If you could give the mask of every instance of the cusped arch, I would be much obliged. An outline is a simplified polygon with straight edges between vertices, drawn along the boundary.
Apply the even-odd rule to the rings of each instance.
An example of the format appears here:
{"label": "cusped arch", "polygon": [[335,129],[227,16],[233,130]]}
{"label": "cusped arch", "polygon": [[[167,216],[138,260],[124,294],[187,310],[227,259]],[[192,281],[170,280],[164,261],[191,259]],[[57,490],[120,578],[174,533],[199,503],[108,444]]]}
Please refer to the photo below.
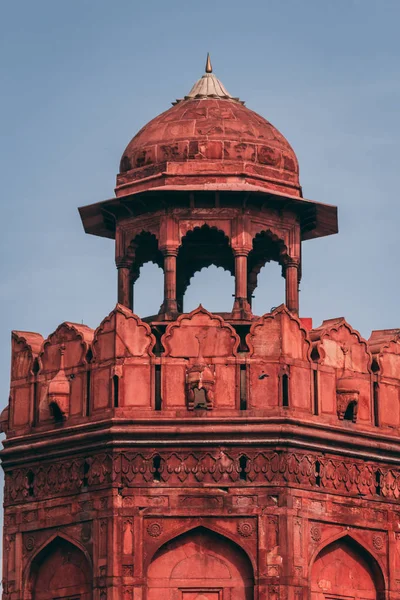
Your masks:
{"label": "cusped arch", "polygon": [[45,340],[41,351],[38,357],[40,368],[40,372],[58,371],[60,367],[60,350],[61,346],[65,346],[64,364],[66,369],[85,365],[88,350],[92,342],[93,338],[94,330],[85,325],[68,322],[64,322],[58,326],[56,330]]}
{"label": "cusped arch", "polygon": [[[342,596],[349,598],[362,598],[366,600],[383,600],[387,583],[384,565],[378,556],[354,533],[343,532],[325,539],[315,550],[311,557],[309,568],[309,573],[311,596],[311,600],[324,600],[326,594],[331,597]],[[346,579],[347,573],[351,573],[350,577]]]}
{"label": "cusped arch", "polygon": [[196,225],[186,231],[181,238],[177,258],[177,299],[180,304],[193,276],[199,271],[212,265],[222,268],[233,276],[235,272],[234,256],[229,235],[223,228],[205,223],[201,225]]}
{"label": "cusped arch", "polygon": [[373,357],[372,370],[375,372],[379,372],[381,376],[385,376],[389,377],[398,378],[400,359],[400,329],[393,329],[391,330],[372,331],[371,335],[368,341],[368,348]]}
{"label": "cusped arch", "polygon": [[125,256],[125,261],[131,266],[133,282],[139,277],[141,267],[145,264],[150,262],[158,266],[159,268],[164,269],[164,260],[163,255],[159,247],[159,240],[156,233],[147,228],[145,228],[135,235],[129,244]]}
{"label": "cusped arch", "polygon": [[147,357],[153,356],[152,350],[156,341],[149,325],[143,321],[128,308],[118,303],[116,306],[102,322],[95,331],[92,345],[93,349],[93,362],[101,362],[116,358]]}
{"label": "cusped arch", "polygon": [[197,309],[188,314],[180,315],[177,320],[170,324],[162,337],[161,342],[165,350],[165,356],[189,358],[208,358],[236,356],[240,339],[231,325],[224,321],[222,317],[209,312],[200,305]]}
{"label": "cusped arch", "polygon": [[12,380],[21,379],[26,378],[34,374],[35,368],[35,363],[37,363],[37,358],[42,349],[44,339],[41,335],[37,333],[17,331],[12,331],[12,352],[11,375]]}
{"label": "cusped arch", "polygon": [[271,356],[286,356],[307,361],[311,361],[311,343],[307,331],[302,325],[298,317],[291,313],[283,304],[275,309],[272,313],[267,313],[261,317],[251,325],[249,334],[246,337],[246,342],[249,348],[251,357],[267,358]]}
{"label": "cusped arch", "polygon": [[309,332],[310,338],[313,344],[313,352],[318,360],[324,364],[338,368],[371,373],[372,371],[372,356],[369,350],[367,342],[358,331],[353,328],[343,317],[326,320],[318,327]]}
{"label": "cusped arch", "polygon": [[272,261],[278,263],[282,268],[282,275],[284,275],[284,266],[291,258],[288,252],[288,248],[286,242],[282,237],[280,232],[276,232],[271,228],[263,228],[255,233],[252,242],[252,248],[248,256],[247,264],[248,276],[248,301],[251,302],[252,295],[257,287],[258,283],[258,277],[262,268],[266,265],[266,263]]}
{"label": "cusped arch", "polygon": [[[224,556],[228,554],[233,558],[238,557],[238,563],[242,572],[242,578],[253,586],[257,569],[257,563],[255,557],[229,532],[223,530],[214,524],[198,524],[177,528],[160,539],[160,543],[149,554],[145,562],[145,571],[150,579],[155,574],[152,567],[158,559],[164,555],[171,549],[186,541],[191,542],[200,546],[199,539],[203,538],[209,543],[205,546],[216,548],[224,548],[229,551],[221,555]],[[187,561],[188,555],[184,552],[182,559],[175,563],[168,561],[171,568],[171,572],[172,578],[184,578],[185,565],[182,561]],[[219,576],[223,578],[223,573],[226,567],[220,564],[216,567],[220,570]]]}
{"label": "cusped arch", "polygon": [[230,245],[231,243],[231,225],[229,221],[219,220],[217,226],[213,220],[208,221],[207,219],[195,219],[188,221],[181,221],[179,235],[180,246],[189,235],[189,240],[192,234],[196,235],[200,232],[210,230],[214,232],[220,232]]}
{"label": "cusped arch", "polygon": [[90,600],[92,590],[93,570],[92,559],[86,548],[75,539],[63,533],[57,532],[44,541],[31,557],[24,570],[23,582],[25,582],[24,595],[24,600],[45,600],[60,596],[64,596],[66,591],[71,595],[82,600]]}

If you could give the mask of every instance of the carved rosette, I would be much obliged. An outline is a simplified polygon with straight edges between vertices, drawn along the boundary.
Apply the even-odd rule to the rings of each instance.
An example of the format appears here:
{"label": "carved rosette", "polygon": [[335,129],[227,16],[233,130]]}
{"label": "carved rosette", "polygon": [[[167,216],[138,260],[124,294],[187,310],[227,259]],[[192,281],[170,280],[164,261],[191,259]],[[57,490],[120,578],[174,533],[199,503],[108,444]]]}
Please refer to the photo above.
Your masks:
{"label": "carved rosette", "polygon": [[317,543],[321,541],[322,535],[321,530],[317,525],[313,525],[310,530],[310,535],[312,540]]}
{"label": "carved rosette", "polygon": [[249,537],[253,535],[254,531],[254,525],[249,521],[239,521],[237,528],[238,533],[243,537]]}
{"label": "carved rosette", "polygon": [[147,533],[152,537],[159,537],[161,534],[163,530],[161,523],[155,522],[151,522],[147,527]]}

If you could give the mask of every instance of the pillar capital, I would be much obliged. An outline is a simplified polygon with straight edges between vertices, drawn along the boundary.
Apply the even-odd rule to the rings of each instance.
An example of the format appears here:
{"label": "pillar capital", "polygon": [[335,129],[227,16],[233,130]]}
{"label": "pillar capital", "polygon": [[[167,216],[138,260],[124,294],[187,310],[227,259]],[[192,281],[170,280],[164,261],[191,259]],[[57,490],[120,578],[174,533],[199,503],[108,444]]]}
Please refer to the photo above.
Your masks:
{"label": "pillar capital", "polygon": [[179,249],[179,246],[173,245],[166,245],[160,247],[160,251],[161,251],[164,257],[172,256],[173,257],[177,257]]}
{"label": "pillar capital", "polygon": [[286,260],[284,264],[284,269],[290,268],[294,268],[299,269],[300,267],[300,261],[301,260],[297,259],[290,258]]}
{"label": "pillar capital", "polygon": [[121,256],[120,257],[116,257],[115,261],[117,269],[122,269],[126,268],[127,269],[131,269],[133,264],[133,257]]}
{"label": "pillar capital", "polygon": [[251,250],[251,248],[245,246],[241,246],[239,247],[232,247],[232,250],[235,257],[239,256],[243,256],[247,257],[249,254]]}

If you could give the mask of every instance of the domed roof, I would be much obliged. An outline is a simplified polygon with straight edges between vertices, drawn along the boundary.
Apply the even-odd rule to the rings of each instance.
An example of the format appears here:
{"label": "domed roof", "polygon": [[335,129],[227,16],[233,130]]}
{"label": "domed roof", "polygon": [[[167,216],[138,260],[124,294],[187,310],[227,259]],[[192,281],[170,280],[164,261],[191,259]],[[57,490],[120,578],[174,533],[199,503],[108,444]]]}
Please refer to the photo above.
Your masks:
{"label": "domed roof", "polygon": [[176,101],[172,107],[152,120],[139,131],[128,145],[122,156],[116,191],[118,196],[153,187],[172,185],[178,188],[191,185],[202,186],[212,189],[212,184],[225,185],[237,189],[250,184],[295,195],[301,195],[297,158],[288,141],[271,123],[247,107],[237,98],[233,98],[212,72],[211,64],[208,57],[205,73],[184,99]]}

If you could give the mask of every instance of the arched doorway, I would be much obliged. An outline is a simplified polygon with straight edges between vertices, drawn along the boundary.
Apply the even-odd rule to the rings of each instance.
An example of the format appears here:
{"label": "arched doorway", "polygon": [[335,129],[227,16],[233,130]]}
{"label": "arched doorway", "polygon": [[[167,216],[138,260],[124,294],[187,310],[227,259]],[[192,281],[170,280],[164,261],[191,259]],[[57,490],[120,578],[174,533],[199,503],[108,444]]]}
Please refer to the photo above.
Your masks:
{"label": "arched doorway", "polygon": [[233,542],[218,534],[203,528],[198,528],[173,539],[158,550],[149,566],[147,583],[148,587],[148,593],[147,600],[201,600],[252,600],[254,580],[252,567],[249,559],[243,550]]}
{"label": "arched doorway", "polygon": [[30,575],[30,587],[32,600],[51,600],[55,599],[70,600],[91,600],[92,583],[91,568],[85,555],[78,547],[61,537],[57,537],[44,548],[35,558],[32,563]]}
{"label": "arched doorway", "polygon": [[376,600],[383,597],[384,587],[384,581],[380,567],[370,553],[350,537],[344,537],[330,544],[319,553],[312,567],[311,580],[311,600],[335,600],[340,599],[353,600]]}

